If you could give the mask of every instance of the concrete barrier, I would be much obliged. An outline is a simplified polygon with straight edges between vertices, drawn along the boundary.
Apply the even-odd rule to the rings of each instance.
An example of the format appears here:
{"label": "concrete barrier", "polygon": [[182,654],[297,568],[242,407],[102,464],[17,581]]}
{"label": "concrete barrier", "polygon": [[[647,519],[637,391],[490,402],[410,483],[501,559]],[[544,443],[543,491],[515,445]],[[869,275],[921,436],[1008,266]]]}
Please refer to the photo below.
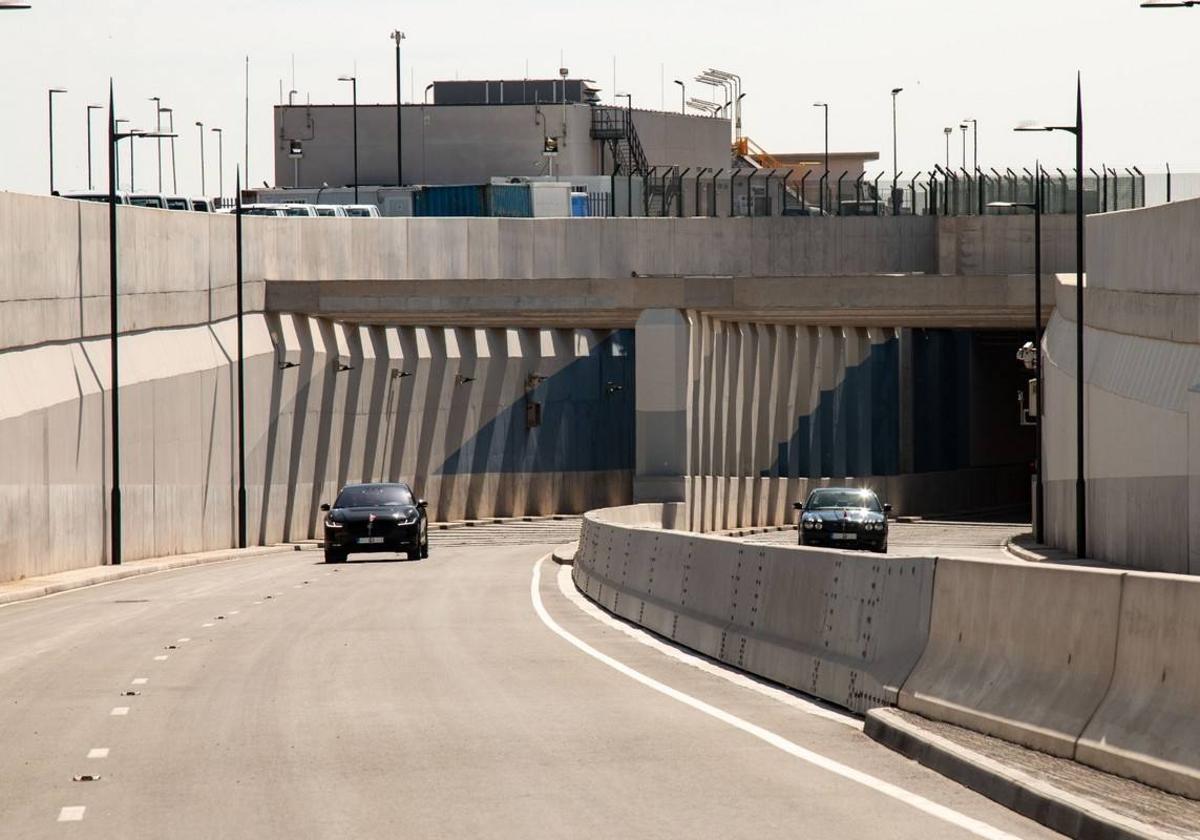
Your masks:
{"label": "concrete barrier", "polygon": [[1200,666],[1200,581],[1159,574],[1130,574],[1125,577],[1121,602],[1115,666],[1110,690],[1079,740],[1076,759],[1100,769],[1200,800]]}
{"label": "concrete barrier", "polygon": [[639,505],[587,513],[573,573],[578,588],[610,611],[701,653],[859,712],[879,705],[894,704],[900,687],[924,650],[933,590],[933,558],[907,558],[902,561],[798,547],[748,545],[735,540],[663,529],[660,522],[682,521],[684,506],[678,505]]}
{"label": "concrete barrier", "polygon": [[899,707],[924,716],[953,723],[1065,758],[1074,757],[1076,741],[1106,693],[1113,668],[1123,574],[1101,570],[943,559],[937,562],[928,647],[900,693]]}

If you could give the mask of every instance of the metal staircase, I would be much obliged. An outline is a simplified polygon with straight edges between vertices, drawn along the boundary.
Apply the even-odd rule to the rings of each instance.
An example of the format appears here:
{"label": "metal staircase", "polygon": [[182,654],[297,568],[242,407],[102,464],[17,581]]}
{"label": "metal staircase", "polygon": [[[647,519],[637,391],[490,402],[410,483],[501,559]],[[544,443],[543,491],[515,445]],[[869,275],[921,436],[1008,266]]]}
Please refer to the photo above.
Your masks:
{"label": "metal staircase", "polygon": [[622,174],[647,175],[650,168],[644,151],[628,109],[613,107],[593,107],[592,112],[591,138],[606,142],[611,151],[615,166],[614,171]]}

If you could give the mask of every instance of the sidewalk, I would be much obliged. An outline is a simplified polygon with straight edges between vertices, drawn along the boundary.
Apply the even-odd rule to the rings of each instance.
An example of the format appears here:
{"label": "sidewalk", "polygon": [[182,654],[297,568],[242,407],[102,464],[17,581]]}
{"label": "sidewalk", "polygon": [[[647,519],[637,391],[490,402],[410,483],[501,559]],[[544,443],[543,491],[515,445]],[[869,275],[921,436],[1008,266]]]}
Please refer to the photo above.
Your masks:
{"label": "sidewalk", "polygon": [[230,549],[133,561],[117,566],[95,566],[47,575],[0,583],[0,606],[34,599],[66,591],[153,573],[195,566],[245,559],[300,550],[299,546],[279,545],[241,549]]}
{"label": "sidewalk", "polygon": [[1200,802],[1177,796],[1061,758],[1057,758],[992,737],[892,708],[877,708],[866,715],[865,733],[876,741],[1021,814],[1070,837],[1115,839],[1138,838],[1200,840]]}

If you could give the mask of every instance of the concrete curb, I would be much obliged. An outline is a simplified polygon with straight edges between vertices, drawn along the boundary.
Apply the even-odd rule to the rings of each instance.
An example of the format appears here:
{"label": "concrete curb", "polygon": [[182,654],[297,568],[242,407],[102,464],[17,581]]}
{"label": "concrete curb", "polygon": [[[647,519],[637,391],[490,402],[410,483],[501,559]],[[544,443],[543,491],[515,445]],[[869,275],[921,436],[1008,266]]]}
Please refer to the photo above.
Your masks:
{"label": "concrete curb", "polygon": [[1032,551],[1016,544],[1011,537],[1005,541],[1004,546],[1005,550],[1016,558],[1025,562],[1040,563],[1046,562],[1047,558]]}
{"label": "concrete curb", "polygon": [[578,518],[581,514],[558,514],[554,515],[506,517],[497,517],[474,520],[464,520],[430,523],[430,530],[452,530],[456,529],[516,523],[527,523],[551,521],[565,521],[569,519]]}
{"label": "concrete curb", "polygon": [[[79,576],[80,570],[0,584],[0,606],[32,600],[63,592],[160,572],[243,559],[247,559],[299,550],[299,546],[285,545],[220,551],[201,554],[185,555],[167,559],[150,559],[132,562],[127,565],[95,567],[89,575]],[[77,575],[66,579],[53,580],[68,575]],[[12,591],[2,591],[9,586]]]}
{"label": "concrete curb", "polygon": [[579,546],[579,542],[573,542],[559,546],[553,550],[552,555],[554,562],[560,565],[573,565]]}
{"label": "concrete curb", "polygon": [[865,734],[877,742],[1006,807],[1053,830],[1071,837],[1092,840],[1170,840],[1173,836],[1150,826],[1109,811],[1098,805],[913,725],[889,709],[878,708],[867,711],[864,728]]}

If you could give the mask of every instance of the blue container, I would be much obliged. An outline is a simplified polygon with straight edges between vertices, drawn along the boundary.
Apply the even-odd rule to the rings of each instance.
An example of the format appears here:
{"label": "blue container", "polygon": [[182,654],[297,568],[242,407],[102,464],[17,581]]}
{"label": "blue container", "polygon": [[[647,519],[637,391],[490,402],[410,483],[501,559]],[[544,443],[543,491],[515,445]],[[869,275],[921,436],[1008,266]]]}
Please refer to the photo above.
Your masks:
{"label": "blue container", "polygon": [[489,202],[489,215],[496,217],[527,218],[532,216],[532,198],[530,189],[527,184],[493,184],[488,188]]}
{"label": "blue container", "polygon": [[585,193],[573,193],[571,195],[571,217],[585,217],[589,216],[589,206],[588,195]]}
{"label": "blue container", "polygon": [[423,217],[465,217],[486,215],[486,185],[457,185],[453,186],[425,186],[414,197],[413,215]]}

